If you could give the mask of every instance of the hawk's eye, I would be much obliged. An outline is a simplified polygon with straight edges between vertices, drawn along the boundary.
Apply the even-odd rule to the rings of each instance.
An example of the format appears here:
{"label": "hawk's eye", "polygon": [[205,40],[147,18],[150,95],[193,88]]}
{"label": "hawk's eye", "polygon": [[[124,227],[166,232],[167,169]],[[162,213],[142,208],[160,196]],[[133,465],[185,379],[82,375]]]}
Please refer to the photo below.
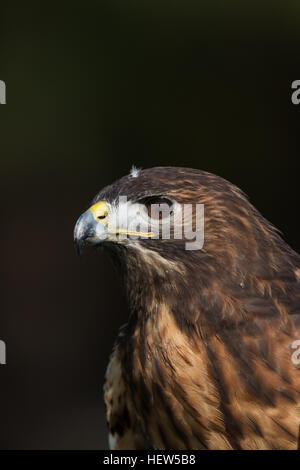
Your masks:
{"label": "hawk's eye", "polygon": [[173,214],[173,201],[163,196],[151,196],[143,199],[138,202],[144,205],[147,211],[149,217],[156,219],[160,219],[164,218]]}

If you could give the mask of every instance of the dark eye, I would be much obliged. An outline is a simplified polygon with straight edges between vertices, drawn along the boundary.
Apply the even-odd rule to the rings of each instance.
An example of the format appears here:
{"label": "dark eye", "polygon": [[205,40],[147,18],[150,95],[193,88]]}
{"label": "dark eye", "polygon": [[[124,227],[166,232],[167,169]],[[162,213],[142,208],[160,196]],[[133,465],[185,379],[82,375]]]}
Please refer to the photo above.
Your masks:
{"label": "dark eye", "polygon": [[167,216],[172,215],[173,201],[172,201],[166,197],[162,196],[151,196],[138,201],[141,203],[147,208],[148,216],[157,219],[161,219]]}

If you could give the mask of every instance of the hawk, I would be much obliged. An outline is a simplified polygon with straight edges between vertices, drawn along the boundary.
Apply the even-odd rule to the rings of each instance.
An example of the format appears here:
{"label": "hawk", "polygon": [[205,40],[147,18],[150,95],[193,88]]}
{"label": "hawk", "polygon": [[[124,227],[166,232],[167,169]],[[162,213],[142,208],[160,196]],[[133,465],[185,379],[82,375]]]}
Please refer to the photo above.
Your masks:
{"label": "hawk", "polygon": [[[300,256],[285,243],[276,229],[252,206],[243,192],[234,185],[218,176],[195,169],[168,167],[156,167],[143,170],[133,169],[131,173],[100,191],[89,209],[80,216],[75,227],[74,238],[79,253],[85,245],[101,246],[109,252],[124,280],[130,311],[128,322],[119,332],[107,370],[104,390],[111,449],[298,449],[300,414],[300,371],[296,353],[300,343]],[[187,249],[187,236],[179,236],[175,229],[183,206],[204,207],[204,239],[197,249]],[[161,236],[166,216],[170,226],[170,236]],[[157,212],[152,221],[152,209],[154,205],[170,210]],[[188,222],[197,226],[194,209]],[[145,221],[149,222],[150,230],[140,228]],[[158,227],[158,232],[153,233],[152,226]]]}

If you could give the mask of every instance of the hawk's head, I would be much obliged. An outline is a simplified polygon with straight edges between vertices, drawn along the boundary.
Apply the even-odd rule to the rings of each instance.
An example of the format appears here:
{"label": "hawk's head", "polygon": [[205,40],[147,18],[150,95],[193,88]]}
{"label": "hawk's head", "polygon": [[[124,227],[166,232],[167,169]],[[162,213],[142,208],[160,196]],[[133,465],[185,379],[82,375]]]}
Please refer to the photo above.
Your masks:
{"label": "hawk's head", "polygon": [[89,209],[80,216],[75,227],[74,237],[79,253],[85,245],[102,246],[109,249],[115,259],[119,261],[127,280],[130,295],[134,292],[133,304],[151,298],[168,299],[172,302],[182,296],[192,305],[201,298],[212,311],[221,311],[221,299],[241,296],[244,288],[251,297],[251,290],[256,289],[254,279],[272,280],[291,276],[291,268],[297,255],[285,244],[272,225],[265,220],[236,186],[218,176],[194,169],[167,167],[157,167],[140,171],[135,169],[129,174],[99,192]]}
{"label": "hawk's head", "polygon": [[[124,247],[137,250],[146,249],[158,252],[164,257],[182,255],[181,251],[185,248],[192,251],[203,247],[203,205],[212,196],[213,180],[209,185],[209,179],[217,179],[213,175],[195,170],[169,167],[171,168],[154,168],[142,171],[134,168],[129,175],[100,191],[94,200],[92,205],[79,219],[75,228],[75,240],[79,253],[86,244]],[[192,245],[193,241],[197,242],[197,247]],[[232,186],[224,181],[227,185],[228,189]]]}

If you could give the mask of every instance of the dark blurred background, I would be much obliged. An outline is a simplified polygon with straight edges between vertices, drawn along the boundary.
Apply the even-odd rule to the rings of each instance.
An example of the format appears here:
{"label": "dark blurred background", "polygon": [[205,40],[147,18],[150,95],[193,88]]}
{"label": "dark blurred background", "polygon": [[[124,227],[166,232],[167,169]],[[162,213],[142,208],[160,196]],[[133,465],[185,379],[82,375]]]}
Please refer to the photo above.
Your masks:
{"label": "dark blurred background", "polygon": [[300,54],[299,2],[260,2],[148,0],[91,0],[84,2],[4,2],[0,8],[0,78],[7,84],[7,104],[0,106],[0,135],[2,212],[1,237],[1,298],[0,337],[7,344],[7,365],[0,365],[0,449],[99,449],[108,447],[102,393],[104,372],[118,328],[127,318],[120,281],[107,257],[92,252],[79,259],[73,249],[72,233],[75,221],[99,189],[128,172],[132,164],[142,167],[169,165],[193,167],[217,173],[241,187],[261,212],[283,231],[285,238],[294,249],[300,251],[299,222],[299,136],[300,108],[291,103],[291,82],[300,78]]}

